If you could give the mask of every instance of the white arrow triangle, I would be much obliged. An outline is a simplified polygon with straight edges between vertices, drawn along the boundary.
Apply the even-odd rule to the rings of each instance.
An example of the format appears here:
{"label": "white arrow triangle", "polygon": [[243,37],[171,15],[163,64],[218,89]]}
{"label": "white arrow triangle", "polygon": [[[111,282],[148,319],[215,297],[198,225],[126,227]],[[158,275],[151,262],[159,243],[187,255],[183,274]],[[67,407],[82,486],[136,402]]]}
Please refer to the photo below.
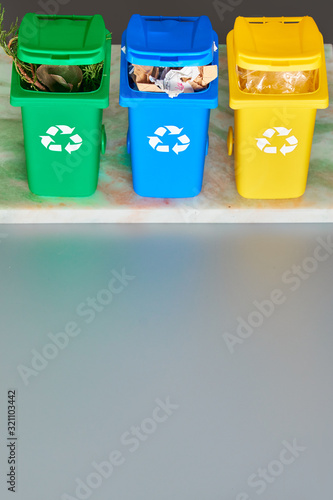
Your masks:
{"label": "white arrow triangle", "polygon": [[297,146],[297,143],[296,145],[290,146],[283,145],[283,146],[280,150],[283,155],[286,156],[286,154],[293,152]]}
{"label": "white arrow triangle", "polygon": [[190,142],[190,140],[187,135],[183,135],[177,139],[183,144],[189,144]]}
{"label": "white arrow triangle", "polygon": [[66,147],[65,146],[66,151],[70,154],[74,151],[78,150],[81,146],[81,144],[74,144],[68,143]]}
{"label": "white arrow triangle", "polygon": [[73,141],[73,142],[77,144],[82,143],[82,138],[77,134],[74,135],[69,138]]}
{"label": "white arrow triangle", "polygon": [[294,136],[290,136],[292,137],[289,137],[286,139],[289,144],[292,145],[297,145],[298,143],[298,141],[296,137]]}
{"label": "white arrow triangle", "polygon": [[159,145],[161,146],[157,146],[156,151],[160,152],[169,153],[169,146],[167,145]]}
{"label": "white arrow triangle", "polygon": [[275,133],[275,130],[273,129],[267,129],[263,134],[264,137],[272,138]]}
{"label": "white arrow triangle", "polygon": [[41,143],[42,141],[43,147],[44,145],[47,149],[48,148],[49,144],[54,141],[51,137],[47,136],[40,136],[42,140]]}
{"label": "white arrow triangle", "polygon": [[266,147],[264,150],[265,153],[272,154],[276,154],[277,152],[277,147]]}
{"label": "white arrow triangle", "polygon": [[178,135],[182,132],[183,128],[181,129],[177,128],[179,127],[173,126],[167,126],[166,128],[168,129],[170,133],[169,135]]}
{"label": "white arrow triangle", "polygon": [[174,147],[173,150],[178,156],[179,152],[183,152],[186,151],[186,150],[189,146],[189,144],[185,145],[181,145],[177,143]]}
{"label": "white arrow triangle", "polygon": [[279,136],[287,136],[291,133],[292,129],[289,130],[283,127],[275,127],[275,129],[279,134]]}
{"label": "white arrow triangle", "polygon": [[164,136],[167,131],[164,127],[162,127],[158,128],[155,132],[155,135],[162,137]]}
{"label": "white arrow triangle", "polygon": [[60,152],[62,151],[62,147],[63,146],[59,145],[53,144],[55,145],[51,145],[49,148],[49,150],[53,151]]}
{"label": "white arrow triangle", "polygon": [[58,130],[58,128],[54,126],[53,126],[49,128],[46,133],[52,136],[55,136],[57,134]]}
{"label": "white arrow triangle", "polygon": [[62,125],[57,125],[57,127],[61,130],[62,134],[72,134],[74,132],[75,128],[76,127],[72,128],[68,127],[70,126]]}
{"label": "white arrow triangle", "polygon": [[163,142],[157,137],[153,136],[154,137],[148,137],[149,139],[149,143],[152,148],[155,149],[158,144]]}
{"label": "white arrow triangle", "polygon": [[261,150],[263,150],[265,146],[266,146],[270,144],[268,140],[264,138],[258,138],[260,139],[256,139],[258,148]]}

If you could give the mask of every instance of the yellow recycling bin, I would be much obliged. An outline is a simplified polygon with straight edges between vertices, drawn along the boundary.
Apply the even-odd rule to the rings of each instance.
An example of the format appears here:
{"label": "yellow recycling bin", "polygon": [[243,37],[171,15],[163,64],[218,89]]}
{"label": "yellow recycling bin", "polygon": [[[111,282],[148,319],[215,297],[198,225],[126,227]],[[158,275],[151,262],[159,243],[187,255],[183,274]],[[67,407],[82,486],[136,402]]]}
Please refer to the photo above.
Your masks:
{"label": "yellow recycling bin", "polygon": [[295,18],[251,18],[237,17],[233,31],[228,34],[227,41],[230,96],[230,107],[235,110],[235,131],[230,127],[228,137],[228,153],[235,151],[235,175],[238,192],[245,198],[258,199],[279,199],[296,198],[302,196],[306,187],[316,115],[317,109],[328,108],[329,98],[323,38],[315,22],[311,17]]}

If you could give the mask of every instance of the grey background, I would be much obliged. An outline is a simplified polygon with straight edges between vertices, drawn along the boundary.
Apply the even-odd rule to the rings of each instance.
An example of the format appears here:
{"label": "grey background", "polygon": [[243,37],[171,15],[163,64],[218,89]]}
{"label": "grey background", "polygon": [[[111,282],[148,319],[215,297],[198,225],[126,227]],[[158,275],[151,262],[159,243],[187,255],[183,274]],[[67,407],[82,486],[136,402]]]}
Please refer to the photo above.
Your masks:
{"label": "grey background", "polygon": [[[85,479],[92,470],[91,463],[104,461],[112,450],[120,449],[127,461],[93,493],[89,500],[300,500],[331,499],[333,491],[333,408],[332,385],[333,377],[332,292],[333,254],[294,292],[282,279],[284,273],[312,256],[319,236],[325,239],[333,234],[333,225],[248,225],[128,226],[103,225],[33,226],[0,226],[0,305],[1,309],[0,364],[0,497],[4,500],[13,498],[4,483],[6,449],[3,440],[5,434],[6,390],[13,387],[18,390],[18,500],[60,500],[64,491],[73,495],[76,477]],[[48,334],[62,332],[66,322],[78,321],[83,331],[25,387],[17,372],[17,364],[29,365],[33,347],[40,352],[49,341]],[[254,309],[253,302],[267,299],[275,288],[281,288],[287,300],[231,354],[223,338],[224,332],[235,333],[238,315],[246,318]],[[88,325],[75,314],[77,305],[106,287],[112,270],[123,269],[136,278]],[[120,442],[121,434],[151,416],[157,398],[167,398],[180,407],[132,455]],[[292,444],[293,440],[307,449],[270,484],[261,496],[247,484],[248,477],[278,459],[285,440]]]}
{"label": "grey background", "polygon": [[100,13],[104,16],[107,27],[112,32],[114,43],[120,43],[122,33],[126,27],[130,16],[135,13],[147,15],[165,15],[188,16],[207,15],[211,18],[214,28],[218,34],[220,43],[225,43],[227,33],[232,29],[235,18],[239,15],[248,16],[299,16],[310,15],[314,17],[323,34],[326,43],[333,43],[333,29],[332,24],[333,4],[332,0],[221,0],[220,4],[228,5],[228,10],[219,16],[212,0],[163,0],[112,0],[28,0],[3,0],[2,4],[6,9],[8,18],[22,17],[27,11],[64,14],[79,14],[84,15]]}

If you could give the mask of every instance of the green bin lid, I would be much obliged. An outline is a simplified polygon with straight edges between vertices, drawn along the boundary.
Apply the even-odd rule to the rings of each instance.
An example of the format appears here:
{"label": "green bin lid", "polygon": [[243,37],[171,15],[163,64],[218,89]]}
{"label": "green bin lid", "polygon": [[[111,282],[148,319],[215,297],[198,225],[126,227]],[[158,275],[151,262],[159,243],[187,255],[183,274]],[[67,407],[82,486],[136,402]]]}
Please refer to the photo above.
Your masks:
{"label": "green bin lid", "polygon": [[48,16],[29,13],[24,16],[19,29],[18,40],[18,58],[24,62],[36,64],[61,65],[83,65],[96,64],[102,62],[105,57],[105,44],[106,30],[104,21],[102,15],[86,16]]}

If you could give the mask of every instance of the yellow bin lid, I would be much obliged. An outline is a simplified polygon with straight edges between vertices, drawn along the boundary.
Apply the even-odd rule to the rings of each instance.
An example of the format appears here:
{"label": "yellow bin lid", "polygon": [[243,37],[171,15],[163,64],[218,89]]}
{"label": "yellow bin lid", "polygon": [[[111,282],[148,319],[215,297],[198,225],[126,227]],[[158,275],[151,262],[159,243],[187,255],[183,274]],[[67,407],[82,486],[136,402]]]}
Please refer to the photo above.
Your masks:
{"label": "yellow bin lid", "polygon": [[237,17],[234,28],[234,51],[236,63],[239,67],[250,70],[273,71],[301,71],[319,69],[322,63],[323,38],[313,18],[307,16],[292,18],[283,17],[267,18],[251,18]]}

